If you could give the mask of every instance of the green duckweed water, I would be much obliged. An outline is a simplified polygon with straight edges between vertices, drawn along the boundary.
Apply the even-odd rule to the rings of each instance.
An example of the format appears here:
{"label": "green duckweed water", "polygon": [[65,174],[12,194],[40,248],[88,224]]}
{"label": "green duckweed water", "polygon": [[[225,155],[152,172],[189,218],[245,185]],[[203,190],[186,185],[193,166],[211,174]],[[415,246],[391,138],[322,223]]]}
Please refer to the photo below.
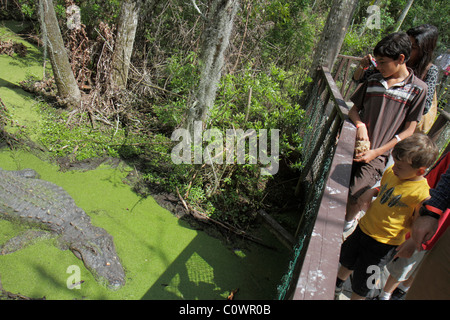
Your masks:
{"label": "green duckweed water", "polygon": [[[117,291],[111,291],[97,282],[72,252],[59,250],[55,245],[55,239],[40,240],[14,253],[0,256],[0,276],[4,290],[34,298],[61,299],[226,299],[231,290],[239,289],[236,299],[273,299],[276,294],[276,288],[286,268],[289,254],[267,231],[261,235],[265,242],[280,248],[274,251],[254,244],[245,243],[241,248],[231,248],[203,232],[192,229],[189,225],[158,205],[151,197],[143,198],[133,192],[123,180],[132,169],[124,165],[113,167],[104,164],[94,170],[61,172],[57,166],[41,159],[28,151],[14,150],[5,147],[0,150],[0,167],[9,170],[31,168],[37,171],[42,179],[50,181],[64,188],[91,218],[92,223],[105,229],[113,236],[117,252],[126,271],[126,285]],[[29,75],[39,76],[42,72],[42,58],[39,49],[20,39],[0,22],[0,35],[25,43],[29,49],[29,55],[24,59],[0,55],[0,97],[7,107],[13,119],[22,126],[27,127],[31,139],[37,139],[40,131],[40,117],[34,106],[38,103],[33,96],[20,89],[18,83]],[[26,229],[22,226],[0,219],[0,245]],[[67,269],[72,266],[80,267],[82,284],[80,289],[69,289],[66,282],[72,274]]]}

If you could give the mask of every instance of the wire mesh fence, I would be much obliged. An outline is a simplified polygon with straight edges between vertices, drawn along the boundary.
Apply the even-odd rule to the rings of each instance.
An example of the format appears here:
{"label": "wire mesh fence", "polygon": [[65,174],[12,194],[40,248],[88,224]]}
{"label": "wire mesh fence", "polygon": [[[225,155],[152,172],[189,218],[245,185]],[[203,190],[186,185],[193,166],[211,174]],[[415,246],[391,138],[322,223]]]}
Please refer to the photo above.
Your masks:
{"label": "wire mesh fence", "polygon": [[293,285],[297,279],[314,225],[323,195],[340,132],[345,117],[342,113],[343,101],[332,78],[327,69],[323,69],[319,77],[314,83],[306,109],[308,117],[308,123],[301,133],[303,138],[304,145],[302,151],[303,165],[297,188],[297,193],[303,204],[300,214],[300,219],[295,236],[297,241],[293,249],[292,258],[278,288],[278,300],[288,299],[292,295]]}

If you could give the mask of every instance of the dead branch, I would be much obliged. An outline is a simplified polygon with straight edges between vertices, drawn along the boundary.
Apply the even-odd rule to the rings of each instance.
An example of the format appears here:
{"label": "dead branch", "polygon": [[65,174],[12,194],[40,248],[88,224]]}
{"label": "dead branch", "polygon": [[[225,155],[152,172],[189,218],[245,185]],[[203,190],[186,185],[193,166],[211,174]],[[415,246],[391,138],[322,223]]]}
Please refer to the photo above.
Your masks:
{"label": "dead branch", "polygon": [[221,222],[210,217],[204,213],[189,206],[183,198],[182,198],[178,188],[176,188],[177,194],[184,207],[194,218],[211,222],[233,233],[246,239],[270,249],[276,250],[276,248],[266,244],[260,239],[256,237],[252,236],[248,234],[244,231],[236,228],[224,222]]}

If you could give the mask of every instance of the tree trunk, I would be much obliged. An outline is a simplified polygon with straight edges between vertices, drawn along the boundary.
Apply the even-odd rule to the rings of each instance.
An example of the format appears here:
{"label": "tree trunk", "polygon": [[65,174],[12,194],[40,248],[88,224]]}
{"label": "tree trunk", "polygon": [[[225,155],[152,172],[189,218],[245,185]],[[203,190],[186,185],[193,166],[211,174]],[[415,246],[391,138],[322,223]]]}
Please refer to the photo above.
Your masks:
{"label": "tree trunk", "polygon": [[339,53],[349,25],[355,10],[358,4],[358,0],[335,0],[328,15],[327,20],[321,35],[319,42],[316,47],[312,65],[308,76],[314,81],[303,86],[304,93],[299,103],[305,108],[314,87],[317,76],[317,72],[321,66],[327,66],[331,71],[336,58]]}
{"label": "tree trunk", "polygon": [[188,115],[187,126],[188,130],[192,130],[195,121],[206,121],[209,117],[210,111],[214,104],[218,84],[220,80],[222,70],[224,63],[224,54],[229,44],[229,39],[233,25],[233,21],[239,6],[239,0],[215,0],[212,5],[208,18],[207,24],[202,41],[202,50],[201,57],[202,69],[199,84],[195,94],[195,99],[189,110]]}
{"label": "tree trunk", "polygon": [[398,32],[400,29],[401,25],[402,25],[404,20],[410,9],[414,1],[415,0],[409,0],[405,7],[404,8],[396,24],[396,28],[395,28],[394,32]]}
{"label": "tree trunk", "polygon": [[111,88],[121,90],[126,88],[131,57],[133,49],[141,4],[142,0],[126,0],[122,2],[120,18],[119,18],[117,34],[111,66]]}
{"label": "tree trunk", "polygon": [[79,108],[81,101],[81,94],[73,74],[72,70],[64,44],[59,26],[54,9],[52,0],[40,0],[40,14],[44,45],[48,47],[49,56],[58,92],[58,96],[60,103],[70,108]]}
{"label": "tree trunk", "polygon": [[311,79],[314,79],[316,74],[317,69],[321,66],[326,66],[331,70],[336,58],[339,53],[348,28],[348,27],[358,3],[358,0],[335,0],[329,14],[318,44],[316,48],[312,66],[310,72]]}

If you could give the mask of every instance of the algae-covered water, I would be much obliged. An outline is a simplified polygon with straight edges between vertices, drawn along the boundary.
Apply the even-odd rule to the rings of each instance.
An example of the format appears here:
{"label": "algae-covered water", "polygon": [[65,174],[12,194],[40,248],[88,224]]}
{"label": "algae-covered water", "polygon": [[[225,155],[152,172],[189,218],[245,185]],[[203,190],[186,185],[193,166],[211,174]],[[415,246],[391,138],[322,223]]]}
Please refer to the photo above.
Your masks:
{"label": "algae-covered water", "polygon": [[[126,273],[126,285],[115,292],[96,282],[80,260],[70,251],[62,251],[55,246],[55,239],[43,239],[13,253],[0,256],[0,277],[3,290],[33,298],[60,299],[226,299],[232,290],[239,289],[235,299],[273,299],[276,294],[276,288],[287,266],[289,252],[267,231],[260,235],[266,243],[279,248],[274,250],[250,243],[242,243],[240,247],[231,247],[201,231],[192,229],[188,224],[157,204],[152,197],[143,198],[134,192],[123,180],[133,169],[124,164],[113,166],[104,163],[94,170],[84,171],[74,170],[62,172],[59,167],[26,150],[3,147],[0,151],[0,167],[7,170],[31,168],[37,171],[42,179],[50,181],[64,188],[91,218],[92,224],[104,228],[113,236],[116,249]],[[39,136],[41,121],[40,116],[35,107],[37,103],[35,97],[21,89],[17,84],[29,76],[42,77],[42,55],[39,49],[21,39],[13,32],[17,24],[0,22],[0,38],[23,42],[29,48],[27,57],[0,55],[0,97],[16,123],[28,129],[29,137],[33,140]],[[0,219],[0,245],[25,230],[24,226]],[[78,287],[73,285],[72,279],[82,280]]]}

